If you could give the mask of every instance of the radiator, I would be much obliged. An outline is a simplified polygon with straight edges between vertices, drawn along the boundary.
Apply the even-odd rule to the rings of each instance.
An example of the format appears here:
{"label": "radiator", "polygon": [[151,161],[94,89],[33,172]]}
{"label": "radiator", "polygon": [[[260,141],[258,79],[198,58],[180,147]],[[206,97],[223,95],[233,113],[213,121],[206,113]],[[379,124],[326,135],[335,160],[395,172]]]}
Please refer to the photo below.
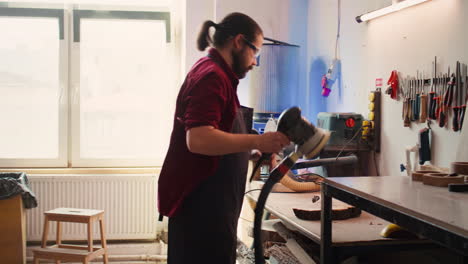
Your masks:
{"label": "radiator", "polygon": [[[157,176],[153,174],[135,175],[123,175],[50,175],[46,176],[40,175],[34,175],[28,176],[32,190],[37,197],[39,206],[33,209],[27,210],[27,241],[41,241],[45,211],[60,207],[95,209],[104,210],[104,217],[107,240],[146,239],[155,239],[160,226],[157,221],[156,186]],[[62,240],[86,240],[86,224],[73,223],[62,223]],[[55,222],[50,222],[49,235],[49,240],[54,240],[56,227]],[[93,238],[100,238],[98,222],[93,227]]]}

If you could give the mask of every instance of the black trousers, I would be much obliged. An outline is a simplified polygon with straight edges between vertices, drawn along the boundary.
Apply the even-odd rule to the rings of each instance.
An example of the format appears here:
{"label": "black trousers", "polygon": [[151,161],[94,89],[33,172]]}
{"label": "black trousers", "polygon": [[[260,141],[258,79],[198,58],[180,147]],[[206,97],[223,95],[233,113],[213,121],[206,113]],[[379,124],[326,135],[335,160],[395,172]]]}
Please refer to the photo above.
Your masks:
{"label": "black trousers", "polygon": [[169,218],[168,249],[168,264],[234,264],[236,259],[237,231],[237,225],[242,205],[245,187],[248,157],[248,153],[229,154],[221,158],[218,171],[204,182],[191,194],[185,199],[180,212],[174,217]]}
{"label": "black trousers", "polygon": [[[181,209],[176,216],[169,218],[168,249],[168,264],[235,264],[236,258],[237,232],[237,225],[242,205],[245,188],[248,165],[249,152],[225,155],[220,158],[218,168],[215,173],[197,187],[184,201]],[[233,125],[232,133],[246,133],[245,125],[243,120],[242,111],[239,111]]]}
{"label": "black trousers", "polygon": [[195,206],[185,211],[180,215],[169,219],[169,227],[168,264],[234,264],[236,259],[236,244],[237,238],[236,233],[238,216],[232,215],[232,217],[226,216],[214,216],[208,212],[197,211]]}

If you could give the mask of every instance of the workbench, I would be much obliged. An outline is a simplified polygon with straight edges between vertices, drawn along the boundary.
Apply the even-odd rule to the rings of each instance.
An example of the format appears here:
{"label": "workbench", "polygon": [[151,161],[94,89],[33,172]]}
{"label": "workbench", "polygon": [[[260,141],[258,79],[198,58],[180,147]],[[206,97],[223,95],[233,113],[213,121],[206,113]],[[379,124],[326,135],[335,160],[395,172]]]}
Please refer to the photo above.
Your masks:
{"label": "workbench", "polygon": [[[426,240],[416,239],[408,240],[384,238],[380,236],[380,232],[389,222],[363,211],[359,217],[345,220],[333,220],[332,231],[333,237],[328,245],[335,257],[334,261],[340,261],[352,256],[369,252],[396,250],[424,249],[437,247],[438,246]],[[283,224],[289,229],[300,233],[318,245],[322,245],[321,232],[321,224],[320,220],[315,221],[301,220],[294,215],[292,208],[297,208],[306,210],[321,209],[321,204],[320,200],[314,203],[312,201],[313,196],[321,196],[320,192],[311,192],[309,193],[270,193],[265,206],[266,210],[280,219]],[[260,192],[256,191],[247,194],[248,197],[256,201]],[[333,199],[334,206],[340,207],[344,204],[337,200]],[[348,180],[353,179],[350,176]]]}
{"label": "workbench", "polygon": [[330,211],[335,198],[396,224],[465,256],[465,261],[468,254],[468,193],[458,193],[448,192],[447,188],[424,185],[420,182],[414,182],[407,177],[397,176],[383,176],[379,177],[350,177],[326,178],[322,184],[321,189],[322,194],[321,205],[323,209],[321,213],[321,264],[336,263],[336,256],[333,248],[339,235],[339,224],[334,221],[332,226]]}

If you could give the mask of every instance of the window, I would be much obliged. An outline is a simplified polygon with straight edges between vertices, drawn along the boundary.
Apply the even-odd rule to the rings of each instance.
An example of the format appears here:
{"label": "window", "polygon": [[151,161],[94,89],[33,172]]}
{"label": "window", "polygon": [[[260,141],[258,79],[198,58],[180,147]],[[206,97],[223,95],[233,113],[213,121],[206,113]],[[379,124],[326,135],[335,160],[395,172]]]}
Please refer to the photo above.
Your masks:
{"label": "window", "polygon": [[13,7],[0,7],[0,33],[4,41],[0,42],[0,121],[3,125],[0,135],[0,167],[117,167],[160,166],[167,150],[172,124],[175,98],[178,87],[178,59],[176,55],[174,42],[171,38],[171,12],[146,8],[126,10],[121,7],[106,10],[102,5],[94,9],[87,5],[86,9],[71,5],[61,5],[62,9],[57,8]]}

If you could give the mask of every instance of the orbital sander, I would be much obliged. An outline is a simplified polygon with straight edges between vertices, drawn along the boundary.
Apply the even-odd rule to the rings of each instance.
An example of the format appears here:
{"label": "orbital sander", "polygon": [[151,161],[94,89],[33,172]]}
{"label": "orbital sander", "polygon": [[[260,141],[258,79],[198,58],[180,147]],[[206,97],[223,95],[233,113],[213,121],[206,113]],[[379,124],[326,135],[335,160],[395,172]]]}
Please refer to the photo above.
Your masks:
{"label": "orbital sander", "polygon": [[[281,132],[287,136],[295,145],[295,152],[297,157],[303,156],[304,159],[312,159],[321,151],[330,138],[330,132],[314,126],[314,125],[301,116],[301,110],[297,107],[292,107],[282,112],[278,120],[277,131]],[[259,160],[256,163],[252,171],[249,181],[252,181],[256,172],[264,161],[270,159],[272,153],[263,153]]]}
{"label": "orbital sander", "polygon": [[330,132],[314,126],[314,125],[301,116],[301,110],[297,107],[293,107],[284,111],[279,117],[277,131],[284,133],[296,146],[295,152],[299,156],[303,156],[303,158],[308,159],[314,158],[323,148],[330,138]]}
{"label": "orbital sander", "polygon": [[[285,134],[295,145],[295,150],[282,160],[271,172],[269,177],[264,184],[257,201],[255,210],[254,233],[255,264],[264,264],[263,249],[261,237],[261,229],[263,212],[267,198],[274,185],[281,180],[286,173],[294,166],[299,157],[307,159],[313,158],[323,149],[330,137],[330,132],[324,130],[316,127],[301,116],[301,110],[297,107],[293,107],[284,111],[280,116],[278,122],[277,130]],[[259,160],[256,165],[252,174],[253,176],[258,166],[263,160]],[[262,155],[262,159],[266,159],[269,155]]]}

